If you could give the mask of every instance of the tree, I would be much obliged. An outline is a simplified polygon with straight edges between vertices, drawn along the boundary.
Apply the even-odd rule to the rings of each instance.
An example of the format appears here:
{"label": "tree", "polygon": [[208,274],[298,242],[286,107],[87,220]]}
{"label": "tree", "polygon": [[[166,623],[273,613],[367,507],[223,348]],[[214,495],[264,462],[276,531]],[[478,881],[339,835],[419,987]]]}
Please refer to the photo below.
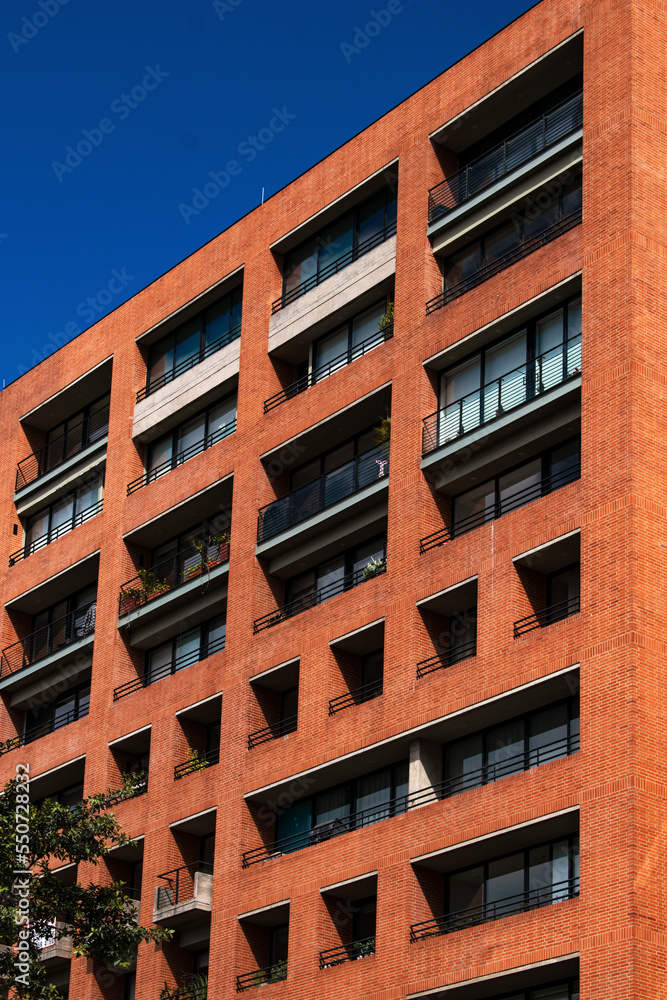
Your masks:
{"label": "tree", "polygon": [[132,844],[109,809],[112,804],[135,793],[136,775],[127,775],[121,789],[94,795],[69,807],[47,799],[36,805],[29,805],[27,775],[19,766],[17,776],[6,783],[0,797],[0,943],[0,990],[14,989],[17,1000],[45,1000],[59,996],[55,988],[47,983],[46,969],[40,959],[36,938],[53,936],[53,919],[58,918],[54,939],[71,936],[73,955],[96,959],[113,968],[129,968],[140,941],[165,941],[174,933],[162,928],[145,928],[138,923],[134,909],[120,882],[104,885],[65,884],[53,870],[63,864],[84,862],[96,865],[115,847]]}

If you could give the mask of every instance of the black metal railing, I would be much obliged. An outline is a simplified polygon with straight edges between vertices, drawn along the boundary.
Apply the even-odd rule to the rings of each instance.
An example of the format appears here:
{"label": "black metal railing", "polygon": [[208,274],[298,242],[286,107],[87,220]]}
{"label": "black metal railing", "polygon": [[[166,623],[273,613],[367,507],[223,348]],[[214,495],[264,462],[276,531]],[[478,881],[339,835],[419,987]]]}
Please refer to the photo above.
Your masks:
{"label": "black metal railing", "polygon": [[279,982],[285,980],[287,976],[287,961],[282,961],[271,966],[248,973],[236,976],[236,992],[241,992],[247,989],[273,983]]}
{"label": "black metal railing", "polygon": [[393,337],[393,323],[385,328],[350,348],[326,364],[315,369],[264,401],[264,414],[282,403],[298,395],[329,376]]}
{"label": "black metal railing", "polygon": [[297,727],[297,715],[287,717],[272,725],[267,726],[250,734],[247,739],[247,746],[249,750],[262,744],[284,736],[296,731]]}
{"label": "black metal railing", "polygon": [[580,91],[507,138],[490,150],[455,172],[430,190],[428,201],[428,222],[432,223],[534,158],[544,151],[581,128],[583,123],[583,93]]}
{"label": "black metal railing", "polygon": [[102,439],[108,433],[109,407],[108,401],[106,406],[89,417],[83,418],[80,423],[22,460],[18,463],[14,490],[19,491],[75,456],[92,444]]}
{"label": "black metal railing", "polygon": [[30,542],[26,542],[23,547],[9,556],[9,567],[13,565],[53,542],[95,516],[103,510],[103,498],[89,507],[75,514],[64,522]]}
{"label": "black metal railing", "polygon": [[572,615],[579,613],[580,609],[580,596],[576,595],[564,601],[553,604],[541,611],[514,622],[513,628],[514,638],[538,628],[546,627]]}
{"label": "black metal railing", "polygon": [[444,653],[435,655],[418,663],[416,667],[416,676],[419,679],[434,671],[447,668],[463,660],[476,656],[476,638],[467,642],[452,646]]}
{"label": "black metal railing", "polygon": [[156,876],[166,884],[158,886],[157,899],[157,910],[175,906],[186,901],[194,900],[195,884],[195,875],[199,873],[213,875],[213,864],[199,861],[180,867]]}
{"label": "black metal railing", "polygon": [[197,365],[239,337],[241,332],[241,323],[215,341],[186,358],[172,369],[149,382],[136,393],[136,402],[140,401],[172,381],[179,376]]}
{"label": "black metal railing", "polygon": [[319,968],[324,969],[339,965],[348,961],[352,961],[370,956],[374,954],[376,949],[375,942],[375,936],[358,940],[351,943],[321,951],[319,955]]}
{"label": "black metal railing", "polygon": [[165,664],[152,668],[148,668],[143,675],[137,677],[116,687],[113,692],[113,702],[117,701],[137,690],[142,689],[195,663],[199,662],[209,656],[225,648],[225,635],[216,640],[207,643],[205,647],[182,655]]}
{"label": "black metal railing", "polygon": [[227,561],[229,557],[229,543],[223,544],[210,544],[205,555],[193,548],[161,562],[152,567],[149,573],[142,577],[138,575],[121,585],[119,597],[119,617],[142,606],[153,598],[174,590],[206,574],[210,569]]}
{"label": "black metal railing", "polygon": [[532,484],[508,497],[499,499],[485,508],[458,520],[447,526],[420,539],[420,555],[433,548],[446,543],[484,524],[492,521],[535,500],[580,479],[580,461],[572,466],[557,473],[543,476],[539,482]]}
{"label": "black metal railing", "polygon": [[208,992],[207,986],[201,986],[190,988],[176,988],[172,991],[166,993],[161,992],[160,996],[161,1000],[207,1000]]}
{"label": "black metal railing", "polygon": [[318,285],[329,277],[335,274],[396,234],[396,220],[387,225],[380,231],[351,250],[342,255],[306,279],[297,286],[286,292],[279,298],[272,303],[272,315],[277,312]]}
{"label": "black metal railing", "polygon": [[339,711],[351,706],[361,704],[382,695],[383,691],[383,680],[379,679],[367,683],[340,696],[329,700],[328,707],[328,713],[331,717]]}
{"label": "black metal railing", "polygon": [[148,775],[147,771],[138,771],[132,775],[133,780],[131,786],[126,788],[118,794],[112,797],[107,800],[107,806],[114,806],[124,801],[135,798],[147,793],[148,789]]}
{"label": "black metal railing", "polygon": [[484,263],[473,274],[449,287],[426,303],[426,316],[430,314],[508,268],[582,223],[582,210],[579,208],[558,220],[542,232],[519,244],[506,253]]}
{"label": "black metal railing", "polygon": [[425,455],[484,426],[525,405],[581,374],[581,334],[569,341],[560,344],[530,361],[508,372],[423,419],[422,454]]}
{"label": "black metal railing", "polygon": [[504,917],[553,904],[563,900],[571,899],[579,895],[579,876],[549,884],[501,899],[477,905],[430,920],[417,923],[410,927],[410,939],[413,943],[429,937],[438,936]]}
{"label": "black metal railing", "polygon": [[377,569],[370,570],[366,567],[345,575],[328,585],[304,595],[257,619],[253,623],[253,633],[256,634],[263,630],[271,627],[319,604],[376,576],[386,572],[386,559]]}
{"label": "black metal railing", "polygon": [[261,543],[302,522],[325,509],[358,492],[389,474],[389,449],[387,444],[380,444],[281,498],[261,508],[258,513],[257,532],[257,542]]}
{"label": "black metal railing", "polygon": [[234,419],[175,455],[171,458],[139,476],[127,485],[127,492],[128,496],[159,478],[194,457],[198,455],[233,433],[236,429],[236,419]]}
{"label": "black metal railing", "polygon": [[448,778],[443,781],[411,793],[389,799],[382,805],[318,824],[309,830],[289,836],[243,853],[242,864],[244,868],[333,838],[408,811],[496,781],[572,754],[579,750],[580,739],[578,732],[541,746],[529,747],[520,753],[487,763],[481,768]]}
{"label": "black metal railing", "polygon": [[71,710],[32,728],[27,728],[23,734],[0,743],[0,755],[29,744],[59,729],[87,716],[90,708],[86,705]]}
{"label": "black metal railing", "polygon": [[192,755],[188,761],[179,764],[174,767],[174,780],[177,780],[191,773],[206,769],[219,763],[220,755],[220,750],[217,748],[201,754],[197,753]]}
{"label": "black metal railing", "polygon": [[96,600],[85,605],[33,632],[26,637],[4,649],[0,661],[0,677],[4,677],[16,671],[31,665],[67,647],[80,640],[94,635],[96,612]]}

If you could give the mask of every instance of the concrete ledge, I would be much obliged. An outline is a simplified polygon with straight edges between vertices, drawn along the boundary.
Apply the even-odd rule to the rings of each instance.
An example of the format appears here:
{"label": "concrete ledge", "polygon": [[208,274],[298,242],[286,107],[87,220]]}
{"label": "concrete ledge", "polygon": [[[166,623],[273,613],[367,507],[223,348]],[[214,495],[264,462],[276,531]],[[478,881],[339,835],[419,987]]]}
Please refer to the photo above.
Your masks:
{"label": "concrete ledge", "polygon": [[180,410],[200,402],[202,409],[208,400],[230,389],[223,390],[223,384],[238,375],[240,354],[240,337],[179,376],[135,405],[132,433],[133,438],[146,434],[155,436],[158,432],[167,430],[176,423]]}
{"label": "concrete ledge", "polygon": [[69,680],[92,665],[92,652],[95,635],[92,633],[34,663],[19,669],[0,680],[0,692],[4,693],[21,689],[20,695],[14,695],[11,700],[12,707],[21,707],[22,703],[31,697],[41,696],[59,681]]}
{"label": "concrete ledge", "polygon": [[270,354],[288,341],[328,317],[394,274],[396,266],[396,239],[395,235],[323,282],[273,315],[270,319],[268,349]]}
{"label": "concrete ledge", "polygon": [[19,516],[25,516],[42,506],[52,494],[59,490],[63,490],[106,460],[107,435],[89,446],[50,472],[15,493],[14,498]]}
{"label": "concrete ledge", "polygon": [[185,925],[191,922],[199,922],[211,913],[213,877],[210,873],[196,872],[194,876],[194,883],[193,894],[191,898],[175,905],[159,908],[158,901],[161,886],[154,889],[153,922],[162,924],[170,927],[177,927]]}

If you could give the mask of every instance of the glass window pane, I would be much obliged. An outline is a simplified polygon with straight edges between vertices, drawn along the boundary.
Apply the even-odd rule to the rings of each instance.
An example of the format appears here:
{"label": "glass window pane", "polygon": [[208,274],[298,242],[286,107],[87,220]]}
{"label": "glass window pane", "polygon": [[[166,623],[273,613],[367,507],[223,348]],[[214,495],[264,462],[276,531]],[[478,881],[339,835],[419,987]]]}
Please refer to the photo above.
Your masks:
{"label": "glass window pane", "polygon": [[376,931],[376,917],[377,903],[376,896],[365,900],[360,900],[352,902],[353,912],[353,937],[355,941],[365,940],[374,936]]}
{"label": "glass window pane", "polygon": [[205,414],[200,414],[181,427],[178,432],[176,450],[176,460],[179,465],[181,461],[185,461],[204,450],[205,440]]}
{"label": "glass window pane", "polygon": [[295,803],[276,816],[275,834],[276,840],[280,841],[289,838],[289,844],[281,844],[281,850],[286,853],[307,845],[310,839],[308,835],[312,825],[312,800],[309,798]]}
{"label": "glass window pane", "polygon": [[487,766],[488,780],[497,780],[503,777],[520,772],[524,770],[524,727],[523,720],[511,720],[488,731],[486,740],[487,752]]}
{"label": "glass window pane", "polygon": [[171,470],[171,462],[173,450],[173,435],[170,434],[165,437],[149,445],[147,465],[147,471],[152,478],[158,478],[153,473],[160,467],[159,476]]}
{"label": "glass window pane", "polygon": [[343,556],[339,556],[319,567],[318,572],[317,588],[318,594],[323,598],[332,596],[342,591],[344,587],[345,569],[345,562]]}
{"label": "glass window pane", "polygon": [[177,669],[181,669],[199,660],[201,644],[201,628],[197,627],[177,637],[175,644],[175,658],[180,661],[177,665]]}
{"label": "glass window pane", "polygon": [[568,483],[578,478],[580,470],[580,441],[571,441],[554,449],[551,453],[549,462],[550,484],[552,489]]}
{"label": "glass window pane", "polygon": [[482,768],[483,760],[482,749],[483,743],[481,734],[476,734],[451,744],[446,749],[446,778],[449,783],[447,790],[448,794],[455,794],[469,788],[476,787],[482,784],[484,779]]}
{"label": "glass window pane", "polygon": [[232,296],[232,311],[231,324],[232,330],[236,330],[241,326],[242,318],[242,298],[243,296],[242,289],[237,289]]}
{"label": "glass window pane", "polygon": [[352,346],[352,357],[356,356],[355,349],[359,345],[368,340],[372,341],[377,338],[378,343],[383,342],[384,338],[383,334],[379,331],[379,323],[386,310],[386,300],[382,301],[368,309],[353,319],[351,340]]}
{"label": "glass window pane", "polygon": [[32,551],[32,546],[47,535],[49,524],[49,512],[48,511],[35,515],[29,519],[26,534],[26,543],[28,547],[28,551]]}
{"label": "glass window pane", "polygon": [[[58,537],[59,529],[61,533],[71,527],[73,523],[74,509],[74,500],[72,496],[61,499],[54,504],[52,508],[52,512],[50,530],[50,534],[53,538]],[[84,508],[79,506],[79,501],[77,505],[78,510],[83,510]],[[90,507],[90,504],[85,505]]]}
{"label": "glass window pane", "polygon": [[408,760],[393,765],[394,795],[398,798],[403,796],[407,796],[409,789],[409,769]]}
{"label": "glass window pane", "polygon": [[495,517],[495,483],[491,482],[473,488],[455,499],[453,506],[454,535],[459,535]]}
{"label": "glass window pane", "polygon": [[175,369],[177,369],[186,362],[199,354],[200,346],[201,319],[198,317],[187,323],[175,333],[176,344],[175,351]]}
{"label": "glass window pane", "polygon": [[523,904],[524,881],[524,853],[520,852],[511,856],[489,862],[486,886],[486,904],[497,903],[505,900],[501,905],[494,907],[495,911],[498,915],[511,912]]}
{"label": "glass window pane", "polygon": [[569,989],[566,983],[561,985],[553,986],[531,991],[530,996],[530,1000],[567,1000],[570,996]]}
{"label": "glass window pane", "polygon": [[270,965],[274,965],[280,962],[286,962],[288,955],[288,924],[271,929],[270,944]]}
{"label": "glass window pane", "polygon": [[209,623],[208,636],[208,651],[209,655],[213,652],[223,649],[225,644],[226,630],[226,619],[224,615],[213,618]]}
{"label": "glass window pane", "polygon": [[173,658],[173,646],[171,640],[169,642],[150,652],[148,658],[148,668],[147,672],[151,683],[154,681],[171,673]]}
{"label": "glass window pane", "polygon": [[481,244],[477,243],[455,255],[445,263],[445,277],[444,286],[446,291],[463,282],[470,282],[476,276],[482,264]]}
{"label": "glass window pane", "polygon": [[484,238],[484,265],[497,261],[506,254],[515,248],[519,241],[519,233],[514,221],[509,221],[493,232]]}
{"label": "glass window pane", "polygon": [[172,334],[170,336],[153,347],[149,350],[148,371],[148,384],[151,385],[159,379],[170,376],[172,372],[174,363],[174,339]]}
{"label": "glass window pane", "polygon": [[381,683],[383,678],[383,650],[379,649],[364,656],[362,660],[361,681],[362,686],[370,684]]}
{"label": "glass window pane", "polygon": [[484,420],[490,420],[524,402],[527,397],[526,366],[527,348],[526,330],[522,330],[485,352],[484,386]]}
{"label": "glass window pane", "polygon": [[359,207],[359,233],[358,238],[359,244],[363,243],[367,240],[377,236],[383,231],[385,223],[385,192],[381,191]]}
{"label": "glass window pane", "polygon": [[89,484],[82,487],[77,490],[76,503],[76,516],[84,514],[97,503],[101,496],[102,480],[98,478]]}
{"label": "glass window pane", "polygon": [[[357,779],[356,786],[356,803],[355,810],[357,814],[357,826],[377,821],[390,815],[389,803],[392,797],[391,768],[387,767],[377,772]],[[367,815],[359,816],[360,813],[367,813]]]}
{"label": "glass window pane", "polygon": [[347,324],[322,339],[317,345],[314,357],[314,382],[324,378],[348,363],[348,326]]}
{"label": "glass window pane", "polygon": [[577,566],[551,575],[547,581],[547,601],[549,605],[556,605],[573,600],[579,596],[579,567]]}
{"label": "glass window pane", "polygon": [[287,590],[288,598],[288,602],[304,599],[309,595],[313,595],[315,591],[315,570],[310,570],[297,576],[288,582]]}
{"label": "glass window pane", "polygon": [[455,366],[444,373],[441,382],[441,410],[439,414],[438,443],[441,445],[478,426],[481,420],[480,400],[481,356],[477,355]]}
{"label": "glass window pane", "polygon": [[237,401],[236,396],[232,396],[210,408],[208,415],[208,436],[209,444],[221,439],[231,432],[236,420],[237,406]]}
{"label": "glass window pane", "polygon": [[348,821],[350,813],[350,787],[345,785],[340,787],[321,792],[315,796],[314,813],[314,825],[329,823],[334,820]]}
{"label": "glass window pane", "polygon": [[530,759],[530,765],[534,766],[562,756],[567,752],[568,742],[568,708],[566,704],[546,708],[531,715],[528,720]]}
{"label": "glass window pane", "polygon": [[528,886],[530,893],[530,904],[540,903],[545,904],[551,902],[552,895],[553,869],[551,857],[551,845],[547,844],[529,850],[529,859]]}
{"label": "glass window pane", "polygon": [[[338,465],[324,476],[324,505],[330,505],[353,493],[358,486],[364,485],[363,481],[358,483],[357,468],[356,460],[352,459]],[[352,449],[351,445],[349,449],[339,450],[336,455],[336,459],[340,459],[345,453]]]}
{"label": "glass window pane", "polygon": [[318,458],[302,466],[291,474],[291,490],[295,490],[313,481],[321,475],[321,459]]}
{"label": "glass window pane", "polygon": [[230,331],[231,313],[231,301],[228,295],[206,312],[205,323],[205,348],[209,348],[219,340],[227,337]]}
{"label": "glass window pane", "polygon": [[353,250],[353,214],[349,213],[330,227],[317,241],[319,245],[318,262],[318,276],[322,277],[323,272],[327,273],[327,269]]}
{"label": "glass window pane", "polygon": [[312,239],[301,247],[288,253],[285,257],[284,266],[284,285],[285,293],[292,291],[305,281],[314,277],[317,273],[318,250],[319,244],[318,240]]}
{"label": "glass window pane", "polygon": [[281,721],[290,718],[296,717],[298,713],[298,687],[293,687],[281,693],[281,713],[280,715]]}
{"label": "glass window pane", "polygon": [[481,865],[464,872],[460,872],[449,876],[448,883],[449,894],[448,909],[451,914],[480,907],[483,903],[484,869]]}
{"label": "glass window pane", "polygon": [[500,477],[499,482],[499,495],[501,510],[503,514],[515,509],[541,496],[542,492],[541,482],[542,478],[541,459],[536,459],[515,470]]}
{"label": "glass window pane", "polygon": [[358,573],[370,563],[379,560],[384,560],[386,549],[384,539],[380,539],[376,538],[358,547],[355,552],[353,567],[353,572]]}

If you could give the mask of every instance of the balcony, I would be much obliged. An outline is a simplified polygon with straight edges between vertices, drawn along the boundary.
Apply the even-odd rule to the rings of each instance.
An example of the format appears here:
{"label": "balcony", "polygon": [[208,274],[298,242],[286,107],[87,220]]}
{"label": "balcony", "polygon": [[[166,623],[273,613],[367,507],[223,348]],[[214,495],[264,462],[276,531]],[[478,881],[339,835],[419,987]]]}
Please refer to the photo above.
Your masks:
{"label": "balcony", "polygon": [[42,628],[4,649],[0,661],[0,678],[4,678],[17,671],[33,665],[47,658],[52,658],[62,650],[66,649],[76,643],[83,645],[85,640],[92,640],[95,628],[96,608],[95,600]]}
{"label": "balcony", "polygon": [[216,570],[216,577],[226,570],[229,557],[229,542],[212,539],[207,548],[195,549],[190,552],[180,554],[155,565],[148,571],[141,572],[121,586],[118,611],[119,617],[142,608],[149,602],[164,595],[169,594],[203,578],[208,582],[211,578],[211,571]]}
{"label": "balcony", "polygon": [[480,428],[498,421],[522,407],[538,401],[548,393],[571,381],[579,381],[581,376],[581,334],[569,341],[558,345],[529,362],[514,369],[423,419],[422,454],[426,455],[453,442],[457,443],[464,437]]}
{"label": "balcony", "polygon": [[284,960],[271,966],[248,973],[236,976],[236,992],[241,992],[247,989],[273,983],[281,982],[287,978],[287,961]]}
{"label": "balcony", "polygon": [[353,961],[365,958],[375,954],[376,947],[375,942],[375,937],[370,937],[365,939],[354,941],[353,943],[321,951],[319,955],[319,968],[324,969],[339,965],[349,961]]}
{"label": "balcony", "polygon": [[190,370],[241,336],[241,324],[239,324],[214,341],[206,345],[196,352],[187,357],[169,371],[151,381],[137,392],[136,397],[137,403],[168,384],[182,374]]}
{"label": "balcony", "polygon": [[380,444],[339,467],[260,509],[257,527],[257,541],[259,545],[270,539],[371,486],[389,474],[389,444]]}
{"label": "balcony", "polygon": [[267,726],[250,734],[249,733],[247,746],[249,750],[263,744],[287,735],[297,730],[298,717],[295,715],[280,720],[276,724]]}
{"label": "balcony", "polygon": [[160,1000],[207,1000],[208,993],[208,989],[207,985],[179,988],[166,992],[161,992],[160,996]]}
{"label": "balcony", "polygon": [[468,658],[475,657],[477,652],[477,646],[476,639],[450,647],[445,653],[435,655],[418,663],[416,670],[417,680],[437,670],[445,669]]}
{"label": "balcony", "polygon": [[62,933],[69,928],[64,922],[53,920],[45,934],[41,935],[35,935],[34,942],[40,953],[40,960],[51,965],[62,964],[71,960],[73,943],[71,935]]}
{"label": "balcony", "polygon": [[428,208],[428,223],[433,224],[473,198],[495,186],[504,178],[508,178],[525,165],[537,159],[544,151],[552,149],[562,140],[580,131],[583,123],[583,95],[581,91],[537,118],[532,123],[509,136],[492,149],[454,173],[429,191]]}
{"label": "balcony", "polygon": [[195,752],[190,754],[190,759],[174,767],[174,780],[177,780],[191,773],[197,772],[206,769],[219,763],[220,755],[220,750],[218,748],[202,753]]}
{"label": "balcony", "polygon": [[334,716],[337,712],[349,707],[361,704],[374,699],[382,695],[383,691],[383,679],[372,681],[346,693],[345,694],[329,700],[328,707],[328,712],[329,716]]}
{"label": "balcony", "polygon": [[77,513],[42,535],[25,544],[22,548],[9,555],[9,567],[13,566],[35,552],[52,543],[98,514],[102,512],[104,502],[102,497],[97,502]]}
{"label": "balcony", "polygon": [[[113,690],[113,702],[117,701],[166,677],[170,676],[194,663],[201,661],[202,657],[199,649],[174,658],[171,662],[152,669],[147,669],[144,674],[120,685]],[[225,649],[225,635],[207,645],[206,657]]]}
{"label": "balcony", "polygon": [[324,365],[314,369],[279,392],[264,401],[264,410],[265,414],[284,402],[295,397],[354,361],[393,337],[393,322],[381,330],[351,348]]}
{"label": "balcony", "polygon": [[28,729],[23,734],[0,743],[0,755],[20,747],[25,746],[70,724],[88,716],[90,708],[86,705],[80,708],[74,709],[50,720],[42,725]]}
{"label": "balcony", "polygon": [[86,416],[71,430],[62,434],[22,460],[18,463],[15,482],[15,491],[18,492],[57,469],[61,469],[66,463],[73,464],[74,460],[81,460],[106,444],[109,416],[109,405],[108,399],[104,407]]}
{"label": "balcony", "polygon": [[183,464],[190,459],[202,453],[236,431],[236,418],[182,451],[175,454],[169,459],[141,475],[127,485],[127,495],[129,496],[138,490],[153,482],[162,476]]}
{"label": "balcony", "polygon": [[164,873],[158,876],[163,884],[156,887],[154,897],[154,906],[153,921],[158,922],[170,927],[179,927],[189,922],[194,915],[209,915],[211,911],[213,876],[213,865],[203,862],[196,862]]}
{"label": "balcony", "polygon": [[522,635],[539,628],[543,628],[580,612],[580,596],[576,595],[565,600],[548,606],[542,611],[515,621],[513,626],[513,630],[515,639]]}
{"label": "balcony", "polygon": [[429,937],[439,936],[505,917],[550,905],[560,901],[574,898],[579,895],[579,877],[577,876],[538,888],[469,908],[427,921],[416,923],[410,927],[410,941],[413,943]]}
{"label": "balcony", "polygon": [[460,536],[523,506],[539,498],[547,495],[579,479],[581,472],[580,459],[577,462],[559,472],[543,475],[539,481],[517,491],[506,498],[499,497],[490,505],[472,514],[453,522],[449,525],[420,539],[420,554],[424,554],[431,549],[449,542]]}
{"label": "balcony", "polygon": [[376,564],[370,564],[354,572],[349,573],[329,584],[302,596],[257,619],[253,623],[253,633],[256,634],[322,603],[327,600],[368,581],[370,579],[387,571],[386,559]]}

